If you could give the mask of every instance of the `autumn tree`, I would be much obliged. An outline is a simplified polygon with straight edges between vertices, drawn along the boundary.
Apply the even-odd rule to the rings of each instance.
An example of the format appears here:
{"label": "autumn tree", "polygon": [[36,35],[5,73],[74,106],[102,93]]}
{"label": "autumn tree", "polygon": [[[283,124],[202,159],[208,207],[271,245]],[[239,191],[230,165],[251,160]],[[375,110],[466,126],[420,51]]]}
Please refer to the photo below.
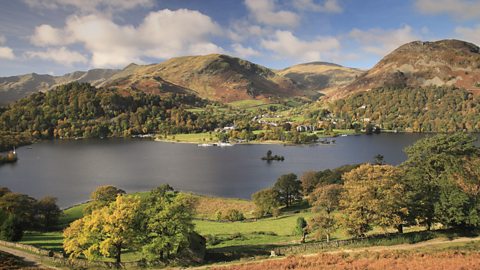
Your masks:
{"label": "autumn tree", "polygon": [[301,182],[303,193],[304,195],[308,195],[309,194],[314,190],[317,185],[319,181],[318,177],[317,176],[317,172],[313,171],[307,171],[302,175],[300,180]]}
{"label": "autumn tree", "polygon": [[116,197],[116,200],[106,207],[94,210],[91,214],[86,215],[81,219],[74,221],[64,232],[64,249],[73,259],[83,254],[87,259],[92,260],[100,256],[114,258],[118,267],[121,262],[122,251],[127,248],[131,248],[136,245],[138,238],[138,218],[140,211],[140,199],[132,196],[121,195]]}
{"label": "autumn tree", "polygon": [[256,214],[258,217],[262,217],[270,215],[277,216],[279,211],[280,204],[278,191],[271,189],[265,189],[257,192],[252,195],[252,199],[256,207]]}
{"label": "autumn tree", "polygon": [[311,231],[316,231],[315,235],[317,239],[325,237],[328,243],[330,240],[331,234],[334,233],[339,226],[337,221],[333,213],[334,211],[338,210],[340,202],[340,196],[343,189],[342,185],[336,184],[331,184],[329,185],[321,186],[317,187],[311,195],[309,201],[313,208],[312,209],[315,215],[312,219],[309,224]]}
{"label": "autumn tree", "polygon": [[102,208],[106,206],[115,201],[117,196],[125,194],[125,191],[114,186],[108,185],[104,185],[106,186],[100,186],[94,191],[90,194],[91,201],[87,206],[84,211],[87,214],[92,212],[93,210]]}
{"label": "autumn tree", "polygon": [[408,212],[405,206],[404,195],[404,187],[400,181],[401,175],[401,171],[393,166],[387,165],[377,165],[365,164],[349,172],[344,175],[344,191],[340,200],[340,204],[343,215],[344,224],[347,229],[348,233],[357,237],[363,237],[375,225],[385,228],[388,227],[396,227],[401,233],[403,230],[404,218]]}
{"label": "autumn tree", "polygon": [[301,182],[298,180],[296,175],[292,173],[286,174],[279,177],[273,188],[275,190],[278,192],[280,200],[288,207],[292,205],[292,203],[301,199]]}

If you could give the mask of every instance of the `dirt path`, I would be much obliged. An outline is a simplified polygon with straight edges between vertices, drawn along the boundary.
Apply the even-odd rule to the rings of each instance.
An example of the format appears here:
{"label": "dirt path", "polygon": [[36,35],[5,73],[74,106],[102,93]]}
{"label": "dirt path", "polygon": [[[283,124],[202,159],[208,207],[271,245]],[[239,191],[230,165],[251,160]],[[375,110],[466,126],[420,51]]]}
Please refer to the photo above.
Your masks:
{"label": "dirt path", "polygon": [[[451,240],[443,238],[434,239],[418,243],[412,244],[404,244],[388,246],[377,246],[358,248],[346,249],[342,249],[331,251],[320,251],[316,253],[306,254],[299,254],[296,256],[311,257],[315,256],[321,253],[333,254],[344,253],[357,253],[370,251],[371,252],[378,252],[390,250],[411,250],[420,248],[445,244],[458,243],[463,243],[475,241],[480,241],[480,237],[470,238],[466,237],[462,237]],[[269,260],[281,260],[286,257],[278,257],[276,258],[272,258],[259,260],[248,262],[238,262],[223,264],[212,265],[197,267],[191,269],[207,269],[213,266],[217,268],[228,267],[233,265],[237,265],[254,264]]]}
{"label": "dirt path", "polygon": [[16,256],[20,258],[24,261],[30,264],[32,264],[32,267],[36,267],[44,269],[61,269],[45,265],[40,262],[41,261],[41,257],[27,252],[16,249],[11,248],[0,245],[0,251]]}

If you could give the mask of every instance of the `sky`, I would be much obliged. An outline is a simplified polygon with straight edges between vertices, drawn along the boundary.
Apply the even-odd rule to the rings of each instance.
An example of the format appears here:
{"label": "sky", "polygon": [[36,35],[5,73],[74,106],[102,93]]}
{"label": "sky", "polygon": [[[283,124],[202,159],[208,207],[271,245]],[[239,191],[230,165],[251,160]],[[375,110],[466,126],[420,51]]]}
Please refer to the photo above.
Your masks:
{"label": "sky", "polygon": [[280,69],[299,63],[318,61],[332,62],[346,66],[364,69],[370,68],[384,56],[402,44],[416,40],[429,41],[454,38],[480,44],[480,0],[0,0],[0,76],[9,76],[34,72],[42,74],[61,75],[72,71],[96,68],[123,68],[131,63],[146,64],[161,62],[171,57],[220,53],[239,57],[271,68]]}

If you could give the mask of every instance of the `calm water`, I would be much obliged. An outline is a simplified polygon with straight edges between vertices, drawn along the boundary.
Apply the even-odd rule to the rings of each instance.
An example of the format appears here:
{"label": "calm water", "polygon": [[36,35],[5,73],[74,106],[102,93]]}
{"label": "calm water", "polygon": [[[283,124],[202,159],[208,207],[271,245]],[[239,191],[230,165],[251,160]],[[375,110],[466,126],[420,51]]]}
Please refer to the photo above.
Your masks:
{"label": "calm water", "polygon": [[[271,186],[280,175],[293,172],[299,175],[306,171],[333,168],[343,165],[371,161],[376,154],[383,154],[387,163],[399,165],[406,157],[402,149],[425,135],[415,134],[380,134],[382,135],[338,137],[336,145],[294,146],[270,145],[238,145],[231,147],[209,147],[203,148],[193,144],[183,144],[163,143],[146,140],[131,140],[121,139],[65,141],[47,141],[18,149],[19,161],[13,165],[0,166],[0,186],[6,186],[16,192],[25,193],[37,198],[48,195],[56,196],[63,207],[87,200],[89,195],[97,186],[111,184],[130,192],[148,190],[163,183],[168,183],[178,190],[189,191],[198,193],[232,197],[248,198],[257,190]],[[274,154],[285,155],[285,161],[268,163],[260,160],[270,148]]]}

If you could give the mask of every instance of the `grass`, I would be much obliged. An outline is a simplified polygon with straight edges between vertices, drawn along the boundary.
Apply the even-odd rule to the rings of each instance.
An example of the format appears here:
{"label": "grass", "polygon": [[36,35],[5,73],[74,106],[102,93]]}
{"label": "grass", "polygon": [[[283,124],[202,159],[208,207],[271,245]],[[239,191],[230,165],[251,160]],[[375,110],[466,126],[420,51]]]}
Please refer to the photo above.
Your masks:
{"label": "grass", "polygon": [[241,101],[237,101],[229,103],[227,104],[229,105],[236,108],[241,108],[245,109],[246,108],[253,107],[266,104],[265,103],[265,102],[261,100],[239,100]]}
{"label": "grass", "polygon": [[196,217],[198,218],[215,220],[218,210],[224,214],[231,209],[236,209],[242,212],[246,218],[252,218],[255,210],[255,206],[253,202],[248,200],[231,198],[223,198],[192,194],[192,195],[196,200],[195,207],[196,213]]}
{"label": "grass", "polygon": [[51,232],[29,232],[27,231],[24,235],[20,243],[34,246],[39,247],[45,249],[52,250],[60,253],[63,249],[63,235],[61,231]]}
{"label": "grass", "polygon": [[197,133],[181,134],[169,135],[168,134],[167,139],[161,138],[161,140],[169,141],[174,142],[193,143],[210,142],[217,142],[218,140],[214,133],[205,132],[203,133]]}

